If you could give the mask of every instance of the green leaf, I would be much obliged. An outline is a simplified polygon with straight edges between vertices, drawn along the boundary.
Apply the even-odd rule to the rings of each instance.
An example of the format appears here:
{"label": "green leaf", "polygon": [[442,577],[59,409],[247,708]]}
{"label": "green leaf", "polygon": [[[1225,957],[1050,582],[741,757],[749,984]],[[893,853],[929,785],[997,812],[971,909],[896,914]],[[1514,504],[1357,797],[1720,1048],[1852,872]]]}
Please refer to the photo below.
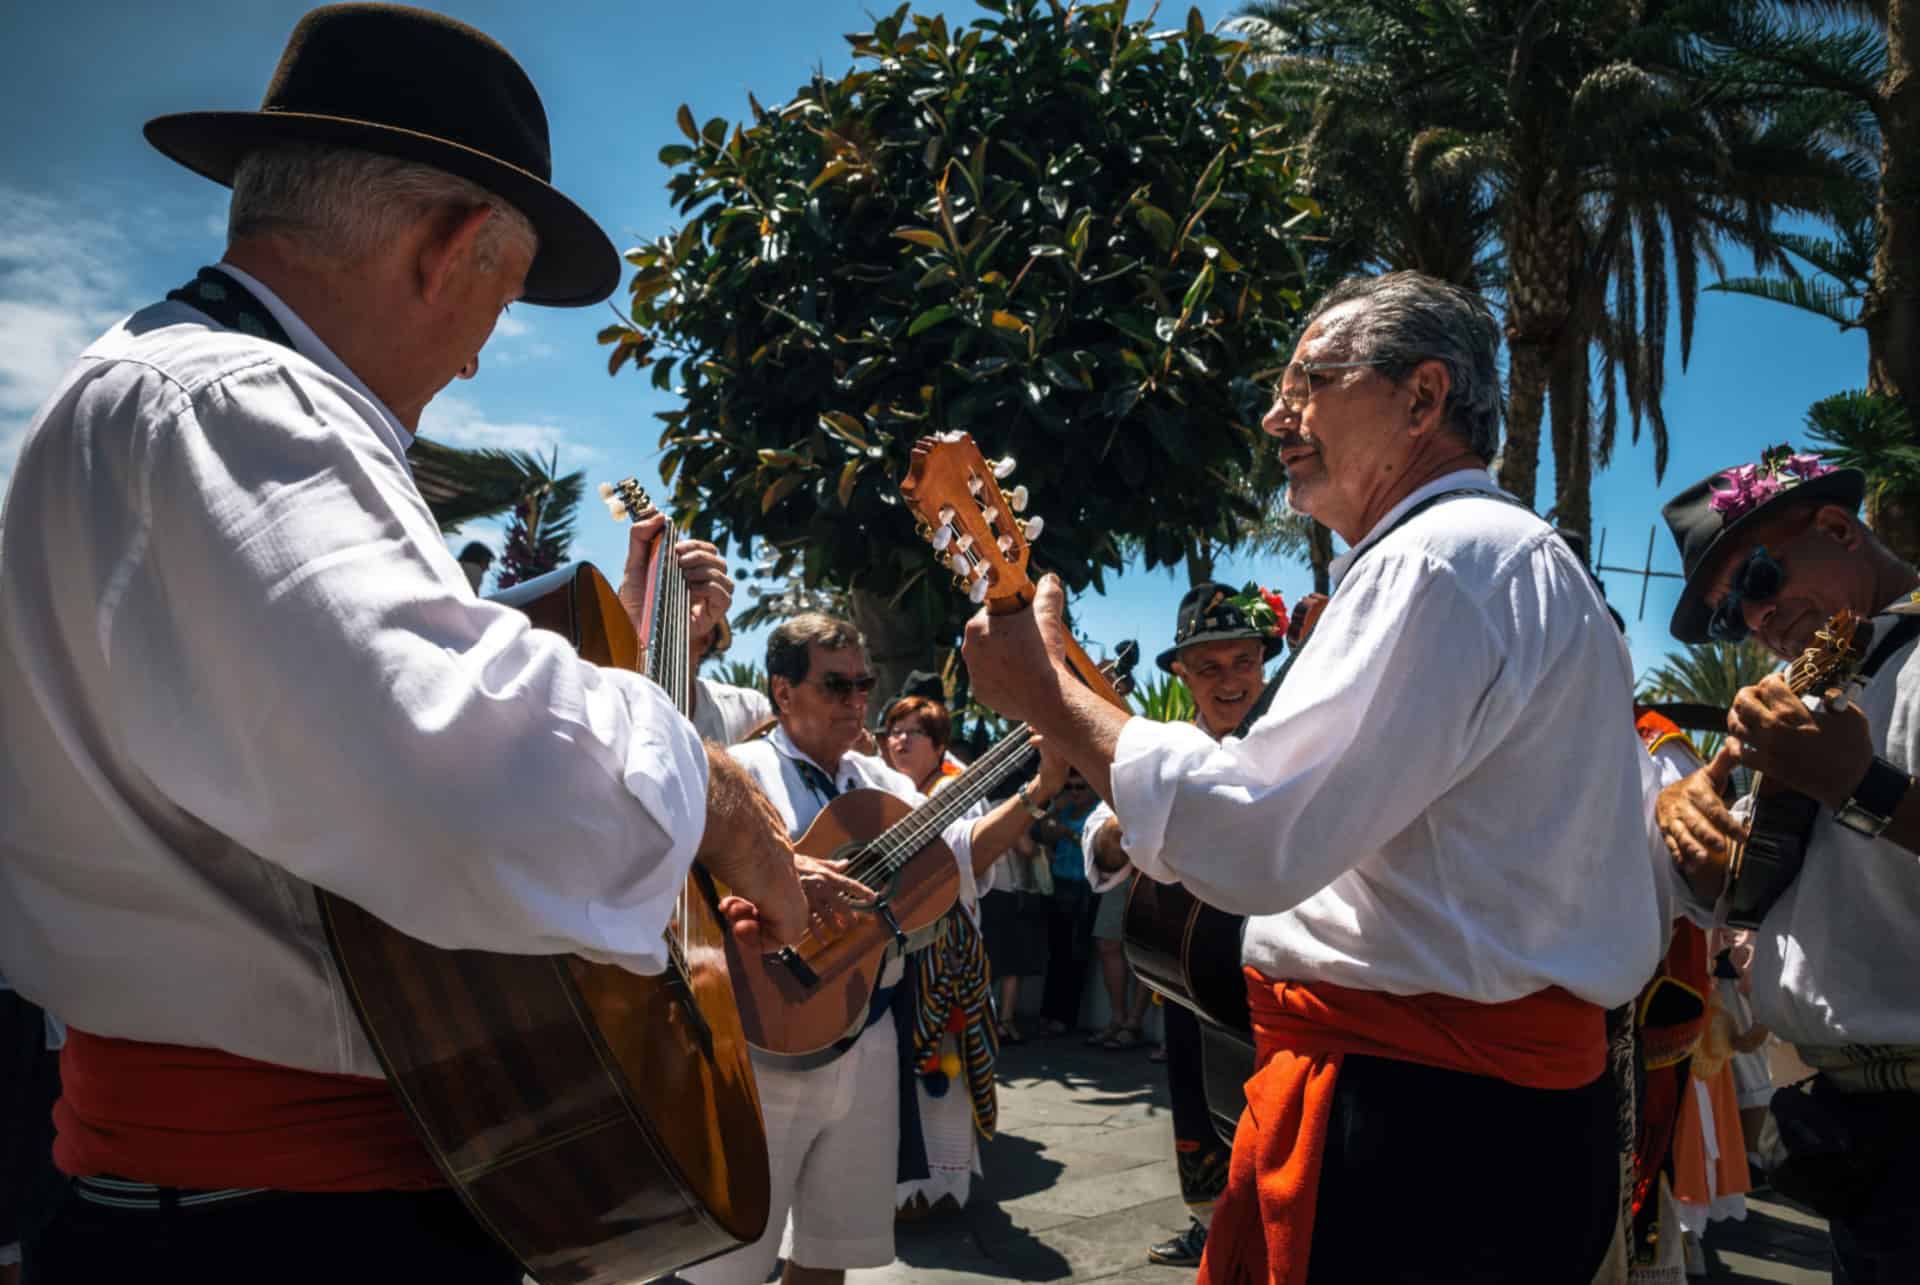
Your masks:
{"label": "green leaf", "polygon": [[914,228],[908,227],[895,229],[890,235],[931,249],[942,250],[947,248],[947,243],[940,233],[930,228]]}
{"label": "green leaf", "polygon": [[870,444],[863,432],[859,421],[845,411],[823,411],[818,417],[818,421],[823,429],[863,450],[869,449]]}
{"label": "green leaf", "polygon": [[1159,248],[1164,251],[1171,247],[1176,231],[1172,218],[1163,209],[1143,201],[1136,204],[1133,211],[1136,220],[1151,236]]}
{"label": "green leaf", "polygon": [[843,509],[852,508],[852,498],[863,461],[859,456],[847,461],[842,470],[838,485],[838,500]]}
{"label": "green leaf", "polygon": [[942,304],[919,314],[910,325],[907,332],[907,338],[913,338],[928,329],[952,318],[956,313],[956,309],[950,305]]}
{"label": "green leaf", "polygon": [[771,512],[773,508],[805,482],[804,474],[790,473],[779,478],[765,490],[761,497],[760,511],[763,516]]}
{"label": "green leaf", "polygon": [[683,164],[693,159],[696,154],[692,148],[679,144],[669,144],[662,147],[657,156],[661,164],[671,167]]}
{"label": "green leaf", "polygon": [[694,119],[688,106],[683,104],[679,107],[676,117],[676,121],[683,134],[691,141],[697,143],[701,141],[699,133],[696,128]]}

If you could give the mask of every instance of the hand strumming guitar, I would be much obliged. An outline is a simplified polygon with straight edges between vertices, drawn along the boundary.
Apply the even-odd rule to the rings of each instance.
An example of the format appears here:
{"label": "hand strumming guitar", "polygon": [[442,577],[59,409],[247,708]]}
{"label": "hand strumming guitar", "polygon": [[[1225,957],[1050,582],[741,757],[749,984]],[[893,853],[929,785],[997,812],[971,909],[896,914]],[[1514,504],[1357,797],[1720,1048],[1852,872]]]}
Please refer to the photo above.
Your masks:
{"label": "hand strumming guitar", "polygon": [[718,909],[737,939],[747,948],[768,951],[797,942],[807,931],[811,908],[796,867],[796,857],[780,815],[740,765],[720,747],[708,743],[709,781],[707,823],[696,859],[730,889],[720,901]]}
{"label": "hand strumming guitar", "polygon": [[1785,678],[1776,673],[1737,693],[1728,719],[1729,739],[1727,745],[1733,761],[1837,811],[1845,805],[1871,767],[1874,752],[1866,716],[1851,702],[1836,709],[1841,693],[1832,689],[1814,710],[1792,691]]}
{"label": "hand strumming guitar", "polygon": [[1724,746],[1707,765],[1662,790],[1656,801],[1656,822],[1669,853],[1696,897],[1709,904],[1717,900],[1723,891],[1733,851],[1746,835],[1747,826],[1732,815],[1722,798],[1735,763],[1730,747]]}

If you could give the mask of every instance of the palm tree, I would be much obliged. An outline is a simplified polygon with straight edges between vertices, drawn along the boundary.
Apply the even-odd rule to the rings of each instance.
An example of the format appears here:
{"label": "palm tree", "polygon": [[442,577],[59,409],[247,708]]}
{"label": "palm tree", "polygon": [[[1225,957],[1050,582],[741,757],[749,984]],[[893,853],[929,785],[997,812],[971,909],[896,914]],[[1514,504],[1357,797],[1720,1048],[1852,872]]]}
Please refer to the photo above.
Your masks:
{"label": "palm tree", "polygon": [[[1866,329],[1869,349],[1868,391],[1899,398],[1911,423],[1920,423],[1920,293],[1912,279],[1920,260],[1920,151],[1920,82],[1915,75],[1913,42],[1920,41],[1920,0],[1774,0],[1732,6],[1719,37],[1729,52],[1725,64],[1748,85],[1764,92],[1788,92],[1841,102],[1854,113],[1840,137],[1860,162],[1864,197],[1839,211],[1836,267],[1802,255],[1847,287],[1846,295],[1803,298],[1785,292],[1774,296],[1832,317],[1823,304],[1857,299],[1858,312],[1844,313]],[[1869,256],[1865,273],[1860,271],[1862,252]]]}
{"label": "palm tree", "polygon": [[[1727,711],[1740,689],[1755,684],[1779,667],[1775,658],[1756,642],[1748,640],[1737,643],[1708,643],[1669,653],[1664,664],[1642,676],[1637,698],[1641,704],[1685,702]],[[1711,757],[1725,737],[1722,733],[1696,732],[1691,736],[1703,755]]]}
{"label": "palm tree", "polygon": [[[1722,245],[1745,248],[1762,268],[1782,261],[1773,225],[1781,212],[1814,212],[1845,166],[1827,126],[1834,102],[1719,76],[1709,50],[1686,21],[1692,9],[1627,0],[1486,3],[1482,0],[1269,0],[1249,6],[1247,27],[1271,52],[1275,74],[1292,77],[1315,96],[1317,123],[1306,164],[1325,206],[1384,193],[1393,205],[1350,212],[1353,226],[1397,229],[1449,191],[1455,210],[1471,209],[1462,192],[1482,198],[1478,227],[1498,233],[1499,251],[1462,256],[1497,270],[1510,343],[1508,434],[1498,473],[1502,486],[1530,503],[1536,498],[1540,427],[1549,414],[1556,465],[1554,506],[1560,525],[1588,534],[1592,467],[1610,458],[1623,397],[1636,441],[1644,423],[1652,437],[1656,478],[1664,473],[1669,441],[1662,406],[1668,324],[1677,320],[1682,362],[1690,355],[1700,266],[1721,270]],[[1385,140],[1407,140],[1387,186],[1349,169]],[[1375,257],[1407,241],[1390,230]]]}
{"label": "palm tree", "polygon": [[584,474],[578,471],[563,476],[557,474],[557,447],[546,463],[526,452],[511,453],[527,475],[527,483],[514,503],[496,583],[502,589],[557,569],[565,560],[573,538],[572,524],[584,489]]}

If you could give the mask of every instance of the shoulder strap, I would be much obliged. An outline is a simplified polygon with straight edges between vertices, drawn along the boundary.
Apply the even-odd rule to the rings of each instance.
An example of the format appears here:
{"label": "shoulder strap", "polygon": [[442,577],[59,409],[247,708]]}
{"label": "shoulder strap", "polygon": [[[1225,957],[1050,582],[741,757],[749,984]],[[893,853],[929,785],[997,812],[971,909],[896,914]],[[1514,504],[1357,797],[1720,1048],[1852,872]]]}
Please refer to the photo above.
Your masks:
{"label": "shoulder strap", "polygon": [[1870,652],[1859,672],[1863,679],[1872,679],[1883,665],[1908,642],[1920,633],[1920,615],[1886,614],[1869,621],[1874,641]]}
{"label": "shoulder strap", "polygon": [[[1444,501],[1462,496],[1481,496],[1520,506],[1520,501],[1502,492],[1472,487],[1461,487],[1447,490],[1428,497],[1406,510],[1375,540],[1364,549],[1348,564],[1347,571],[1378,547],[1395,531],[1419,514]],[[1268,711],[1280,687],[1305,645],[1303,640],[1302,647],[1292,650],[1232,734],[1243,738],[1255,723]]]}
{"label": "shoulder strap", "polygon": [[166,299],[184,303],[202,312],[223,327],[290,348],[294,347],[292,339],[266,306],[238,280],[214,267],[203,267],[192,281],[168,294]]}

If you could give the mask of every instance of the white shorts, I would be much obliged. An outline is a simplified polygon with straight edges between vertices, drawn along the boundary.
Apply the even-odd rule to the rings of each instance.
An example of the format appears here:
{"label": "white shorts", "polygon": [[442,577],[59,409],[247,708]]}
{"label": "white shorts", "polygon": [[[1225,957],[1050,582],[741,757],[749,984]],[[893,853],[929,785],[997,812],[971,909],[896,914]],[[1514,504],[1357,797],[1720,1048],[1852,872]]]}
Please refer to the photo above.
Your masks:
{"label": "white shorts", "polygon": [[829,1064],[806,1071],[785,1070],[754,1055],[753,1063],[767,1129],[771,1176],[771,1202],[767,1231],[753,1244],[678,1274],[693,1285],[761,1285],[781,1255],[806,1268],[841,1269],[884,1266],[894,1261],[894,1202],[899,1128],[897,1041],[893,1019],[885,1017],[867,1029],[847,1052]]}

